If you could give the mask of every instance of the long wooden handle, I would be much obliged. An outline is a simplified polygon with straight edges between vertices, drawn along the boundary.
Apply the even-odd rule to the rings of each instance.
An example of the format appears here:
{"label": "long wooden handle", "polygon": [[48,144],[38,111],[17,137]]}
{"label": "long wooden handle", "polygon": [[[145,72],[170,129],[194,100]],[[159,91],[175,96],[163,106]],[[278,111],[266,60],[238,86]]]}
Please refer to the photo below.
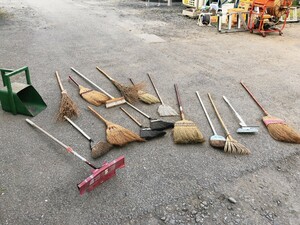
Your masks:
{"label": "long wooden handle", "polygon": [[230,134],[221,117],[212,99],[210,93],[208,93],[208,96],[210,100],[215,112],[216,112],[218,118],[226,132],[227,137],[229,134]]}
{"label": "long wooden handle", "polygon": [[258,101],[250,91],[245,84],[241,81],[240,83],[252,98],[255,102],[261,109],[265,114],[265,115],[269,115],[269,114],[264,108]]}
{"label": "long wooden handle", "polygon": [[107,125],[110,123],[110,122],[103,117],[91,107],[89,106],[88,105],[88,109],[92,112]]}
{"label": "long wooden handle", "polygon": [[55,72],[58,83],[61,91],[62,93],[64,90],[60,77],[58,73],[58,71]]}
{"label": "long wooden handle", "polygon": [[164,105],[164,102],[163,102],[159,93],[151,77],[149,73],[147,73],[148,76],[155,91],[162,105]]}
{"label": "long wooden handle", "polygon": [[123,108],[121,107],[119,108],[131,119],[140,127],[142,127],[142,124],[128,112]]}
{"label": "long wooden handle", "polygon": [[111,77],[101,69],[98,67],[96,67],[97,70],[109,79],[109,80],[113,81],[115,80]]}
{"label": "long wooden handle", "polygon": [[79,85],[70,75],[69,78],[78,88],[79,86]]}
{"label": "long wooden handle", "polygon": [[185,118],[182,105],[181,103],[181,99],[180,98],[177,84],[174,84],[176,95],[178,103],[180,114],[182,120],[186,119]]}

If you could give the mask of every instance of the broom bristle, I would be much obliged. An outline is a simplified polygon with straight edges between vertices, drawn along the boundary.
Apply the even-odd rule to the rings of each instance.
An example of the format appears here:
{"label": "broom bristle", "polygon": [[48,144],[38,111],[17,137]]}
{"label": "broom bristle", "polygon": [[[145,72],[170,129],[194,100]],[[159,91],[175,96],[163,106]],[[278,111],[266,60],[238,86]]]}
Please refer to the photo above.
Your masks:
{"label": "broom bristle", "polygon": [[70,118],[75,117],[76,117],[79,115],[79,111],[77,106],[68,95],[67,92],[63,91],[62,94],[59,110],[58,114],[57,115],[57,120],[61,121],[65,120],[64,116],[66,116]]}
{"label": "broom bristle", "polygon": [[138,96],[141,101],[147,104],[153,104],[158,103],[160,102],[158,98],[153,95],[150,94],[146,92],[139,90],[138,92]]}
{"label": "broom bristle", "polygon": [[137,141],[138,142],[142,142],[146,140],[142,138],[137,134],[119,125],[111,123],[108,123],[107,126],[106,132],[107,140],[110,144],[115,145],[122,146],[128,143]]}
{"label": "broom bristle", "polygon": [[142,89],[144,85],[142,84],[141,83],[130,86],[125,86],[115,81],[112,81],[113,83],[116,87],[121,93],[128,102],[132,103],[137,102],[139,98],[138,91]]}
{"label": "broom bristle", "polygon": [[246,148],[246,147],[238,142],[229,135],[228,135],[226,139],[225,147],[224,148],[224,152],[226,152],[236,154],[250,154],[251,152],[250,150]]}
{"label": "broom bristle", "polygon": [[95,105],[96,106],[100,106],[102,104],[106,103],[106,101],[110,99],[108,96],[100,92],[87,88],[80,86],[80,91],[79,93],[81,97],[91,104]]}
{"label": "broom bristle", "polygon": [[158,112],[161,117],[168,116],[177,116],[178,114],[173,108],[167,105],[160,105],[158,109]]}
{"label": "broom bristle", "polygon": [[205,141],[205,140],[202,134],[195,124],[191,121],[185,120],[180,120],[182,121],[178,121],[175,123],[173,132],[174,142],[177,144],[200,143]]}
{"label": "broom bristle", "polygon": [[267,127],[269,133],[273,139],[284,142],[292,143],[296,143],[300,144],[300,134],[290,126],[286,124],[283,120],[276,117],[270,116],[265,116],[264,118],[263,116],[263,121]]}
{"label": "broom bristle", "polygon": [[94,146],[92,148],[91,155],[94,159],[98,158],[102,156],[111,150],[113,146],[112,144],[105,142],[99,142]]}

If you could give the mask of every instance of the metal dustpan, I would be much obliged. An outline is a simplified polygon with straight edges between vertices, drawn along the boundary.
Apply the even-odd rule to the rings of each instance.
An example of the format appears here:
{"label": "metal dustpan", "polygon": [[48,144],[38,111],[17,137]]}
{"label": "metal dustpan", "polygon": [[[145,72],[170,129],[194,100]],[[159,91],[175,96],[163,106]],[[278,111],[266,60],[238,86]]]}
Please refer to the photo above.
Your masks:
{"label": "metal dustpan", "polygon": [[[4,87],[0,89],[0,98],[2,109],[5,111],[11,112],[13,114],[21,114],[29,116],[35,116],[47,107],[45,103],[42,98],[36,90],[31,84],[30,76],[28,67],[23,67],[17,70],[3,69],[0,68],[1,75],[3,82]],[[27,84],[17,83],[18,82],[11,83],[10,77],[21,73],[25,72]]]}

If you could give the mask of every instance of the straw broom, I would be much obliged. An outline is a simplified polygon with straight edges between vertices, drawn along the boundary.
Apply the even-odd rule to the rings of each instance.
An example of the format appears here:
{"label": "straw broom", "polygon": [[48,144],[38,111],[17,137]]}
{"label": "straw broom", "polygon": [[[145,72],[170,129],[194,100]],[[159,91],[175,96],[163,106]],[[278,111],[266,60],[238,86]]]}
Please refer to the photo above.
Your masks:
{"label": "straw broom", "polygon": [[89,105],[88,107],[94,114],[95,115],[105,123],[107,127],[106,132],[106,137],[108,142],[113,145],[122,146],[128,143],[137,141],[140,142],[146,141],[138,135],[127,129],[119,125],[113,123],[105,119],[98,113],[92,108]]}
{"label": "straw broom", "polygon": [[56,76],[61,92],[62,97],[61,98],[60,104],[59,111],[57,115],[57,120],[61,121],[65,120],[64,116],[66,116],[70,118],[75,117],[76,117],[79,115],[79,111],[77,106],[68,95],[66,90],[63,88],[62,83],[60,79],[60,77],[57,71],[56,72]]}
{"label": "straw broom", "polygon": [[96,67],[98,71],[108,78],[120,92],[123,97],[124,95],[124,97],[128,102],[132,103],[137,102],[139,98],[138,91],[142,89],[143,88],[143,84],[138,84],[130,86],[126,86],[121,84],[112,78],[106,73],[101,69],[98,67]]}
{"label": "straw broom", "polygon": [[174,126],[173,134],[174,142],[177,144],[200,143],[201,143],[205,141],[205,140],[201,132],[197,127],[194,122],[185,119],[185,117],[183,111],[177,85],[176,84],[174,85],[178,103],[180,112],[181,120],[176,122]]}
{"label": "straw broom", "polygon": [[69,75],[69,79],[79,88],[79,95],[85,100],[89,103],[94,105],[96,106],[100,106],[101,104],[105,104],[110,98],[106,95],[103,93],[87,88],[80,85],[70,76]]}
{"label": "straw broom", "polygon": [[264,113],[265,115],[262,119],[264,123],[268,130],[268,131],[272,138],[278,141],[286,142],[291,143],[295,143],[300,144],[300,133],[295,130],[283,120],[279,118],[270,115],[257,100],[254,96],[242,81],[241,80],[241,84],[252,98],[255,102],[261,109]]}
{"label": "straw broom", "polygon": [[242,154],[249,154],[251,153],[250,150],[243,145],[238,142],[234,139],[233,138],[229,132],[218,111],[212,99],[210,94],[208,92],[208,96],[210,100],[215,112],[216,112],[217,116],[223,127],[227,135],[225,144],[224,148],[224,152]]}
{"label": "straw broom", "polygon": [[[139,100],[147,104],[153,104],[158,103],[160,102],[158,98],[157,97],[153,95],[148,93],[141,90],[138,90],[138,94]],[[132,79],[130,78],[128,79],[131,81],[132,85],[135,85]]]}

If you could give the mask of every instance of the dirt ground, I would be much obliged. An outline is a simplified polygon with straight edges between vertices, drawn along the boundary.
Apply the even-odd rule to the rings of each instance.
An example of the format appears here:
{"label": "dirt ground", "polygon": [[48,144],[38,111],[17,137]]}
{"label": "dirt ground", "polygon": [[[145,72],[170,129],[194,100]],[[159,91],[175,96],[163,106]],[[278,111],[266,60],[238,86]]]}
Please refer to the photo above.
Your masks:
{"label": "dirt ground", "polygon": [[[26,124],[22,115],[13,115],[0,109],[0,224],[161,224],[298,225],[300,220],[300,164],[299,145],[278,142],[272,139],[261,121],[262,113],[239,85],[240,79],[245,82],[271,113],[286,120],[300,131],[300,93],[299,89],[300,69],[299,23],[288,23],[281,36],[273,33],[264,38],[259,35],[246,32],[219,34],[215,27],[199,27],[196,20],[181,16],[183,6],[178,2],[168,8],[163,0],[159,8],[154,0],[147,7],[144,1],[130,0],[63,0],[44,1],[34,0],[2,0],[0,4],[0,68],[18,68],[25,65],[29,66],[33,83],[48,105],[47,109],[31,119],[66,143],[72,145],[78,152],[97,165],[114,159],[121,155],[126,156],[126,167],[117,172],[117,176],[98,187],[92,192],[79,197],[75,183],[89,176],[89,171],[83,163],[71,156],[58,146]],[[188,119],[197,122],[207,141],[212,134],[195,94],[198,89],[219,134],[225,134],[205,95],[211,92],[232,135],[251,150],[250,156],[229,155],[210,147],[208,141],[200,145],[177,145],[173,143],[171,130],[164,137],[141,144],[135,143],[115,149],[100,159],[94,160],[90,157],[88,145],[82,136],[65,123],[56,123],[55,118],[60,98],[60,94],[54,75],[55,70],[60,71],[64,85],[70,95],[79,105],[81,113],[76,122],[93,137],[105,140],[105,126],[86,109],[87,104],[79,97],[73,85],[67,81],[67,75],[76,75],[69,70],[74,66],[115,96],[120,95],[109,81],[99,75],[95,69],[98,64],[120,81],[126,83],[130,77],[137,81],[147,81],[147,91],[154,93],[145,76],[148,71],[152,74],[166,103],[178,110],[173,85],[178,83]],[[247,123],[261,126],[258,134],[243,136],[235,133],[238,123],[234,115],[222,99],[222,95],[227,95]],[[138,132],[138,127],[117,109],[105,109],[99,106],[98,111],[114,122]],[[157,106],[148,106],[138,102],[137,106],[157,118]],[[148,124],[147,119],[134,113],[143,124]],[[179,117],[173,118],[164,118],[169,121],[177,121]],[[24,78],[13,78],[20,83]]]}

